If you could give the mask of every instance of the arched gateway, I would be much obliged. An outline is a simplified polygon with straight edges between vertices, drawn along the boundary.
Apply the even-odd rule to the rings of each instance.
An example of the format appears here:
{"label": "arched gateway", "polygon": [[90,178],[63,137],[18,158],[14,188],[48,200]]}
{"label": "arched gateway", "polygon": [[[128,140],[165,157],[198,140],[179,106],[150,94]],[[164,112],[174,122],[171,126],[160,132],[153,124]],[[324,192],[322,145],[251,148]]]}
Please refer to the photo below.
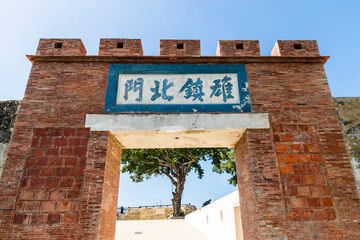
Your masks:
{"label": "arched gateway", "polygon": [[99,56],[88,56],[80,39],[41,39],[36,54],[28,57],[33,64],[25,94],[17,120],[0,184],[0,237],[6,239],[32,238],[40,239],[114,239],[121,149],[128,148],[191,147],[235,147],[244,239],[355,239],[359,237],[360,204],[352,171],[323,66],[329,57],[320,56],[316,41],[277,41],[270,58],[260,56],[259,41],[219,41],[216,57],[200,57],[200,41],[190,40],[160,40],[160,56],[143,56],[141,41],[132,39],[100,39]]}

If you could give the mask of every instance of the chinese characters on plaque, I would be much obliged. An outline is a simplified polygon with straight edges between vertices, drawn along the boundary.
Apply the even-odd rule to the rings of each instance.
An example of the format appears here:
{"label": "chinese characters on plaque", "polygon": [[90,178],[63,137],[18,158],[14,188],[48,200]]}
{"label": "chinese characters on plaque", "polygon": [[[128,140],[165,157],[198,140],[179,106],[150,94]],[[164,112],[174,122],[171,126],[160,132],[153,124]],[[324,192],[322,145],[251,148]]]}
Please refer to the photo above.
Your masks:
{"label": "chinese characters on plaque", "polygon": [[117,102],[117,104],[228,104],[239,103],[239,89],[237,75],[229,73],[231,74],[179,74],[157,75],[123,74],[119,76]]}

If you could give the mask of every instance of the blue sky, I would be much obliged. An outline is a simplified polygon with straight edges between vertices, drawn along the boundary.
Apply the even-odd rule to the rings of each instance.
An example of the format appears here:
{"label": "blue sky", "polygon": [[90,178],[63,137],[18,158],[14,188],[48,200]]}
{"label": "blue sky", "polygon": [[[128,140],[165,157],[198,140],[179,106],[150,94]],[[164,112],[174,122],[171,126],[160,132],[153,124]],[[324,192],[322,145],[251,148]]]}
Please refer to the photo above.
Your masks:
{"label": "blue sky", "polygon": [[[35,53],[39,38],[82,38],[89,55],[97,55],[100,38],[116,37],[123,38],[138,38],[142,40],[145,55],[159,55],[159,39],[201,39],[202,55],[215,55],[218,40],[260,40],[261,54],[268,57],[276,40],[317,40],[321,54],[331,56],[325,67],[333,96],[360,96],[359,48],[360,36],[359,26],[360,20],[360,1],[356,0],[339,1],[331,0],[306,0],[300,1],[278,0],[224,0],[220,1],[208,0],[184,0],[180,1],[160,0],[119,0],[115,1],[105,0],[100,1],[90,0],[71,0],[51,1],[47,0],[15,1],[2,0],[0,4],[0,28],[2,33],[0,40],[0,99],[22,99],[31,65],[24,55]],[[227,188],[226,182],[215,177],[203,180],[198,186],[200,190],[210,185],[209,192],[204,192],[198,202],[207,200],[207,196],[211,196],[210,190],[215,189],[219,192]],[[149,193],[148,205],[161,201],[170,202],[163,197]],[[189,197],[199,195],[196,190],[188,189],[184,196],[184,202]],[[170,189],[170,183],[164,179],[164,189]],[[122,174],[122,185],[126,183],[126,176]],[[132,192],[140,192],[146,190],[135,190]],[[220,182],[219,186],[213,187]]]}

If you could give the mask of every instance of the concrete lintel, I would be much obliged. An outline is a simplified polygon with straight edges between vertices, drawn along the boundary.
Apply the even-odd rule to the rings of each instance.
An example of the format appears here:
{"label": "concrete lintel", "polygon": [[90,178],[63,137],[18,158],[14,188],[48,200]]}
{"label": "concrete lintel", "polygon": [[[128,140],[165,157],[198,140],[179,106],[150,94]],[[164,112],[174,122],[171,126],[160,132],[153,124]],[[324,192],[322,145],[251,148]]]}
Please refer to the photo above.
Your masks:
{"label": "concrete lintel", "polygon": [[92,131],[134,131],[138,130],[142,131],[153,130],[195,130],[218,129],[265,129],[270,128],[269,118],[267,113],[233,113],[229,114],[132,114],[134,115],[126,114],[87,114],[85,126],[90,127]]}

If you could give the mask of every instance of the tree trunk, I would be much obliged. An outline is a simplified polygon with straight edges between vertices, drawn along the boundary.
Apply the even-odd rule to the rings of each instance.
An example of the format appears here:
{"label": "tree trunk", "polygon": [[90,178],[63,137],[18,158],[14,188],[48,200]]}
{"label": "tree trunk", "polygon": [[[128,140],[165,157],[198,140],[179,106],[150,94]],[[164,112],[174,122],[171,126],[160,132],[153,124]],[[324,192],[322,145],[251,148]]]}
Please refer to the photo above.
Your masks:
{"label": "tree trunk", "polygon": [[175,191],[171,194],[173,194],[172,204],[173,202],[173,216],[182,216],[181,207],[181,202],[183,190],[184,189],[185,179],[178,179],[177,185],[175,187]]}

